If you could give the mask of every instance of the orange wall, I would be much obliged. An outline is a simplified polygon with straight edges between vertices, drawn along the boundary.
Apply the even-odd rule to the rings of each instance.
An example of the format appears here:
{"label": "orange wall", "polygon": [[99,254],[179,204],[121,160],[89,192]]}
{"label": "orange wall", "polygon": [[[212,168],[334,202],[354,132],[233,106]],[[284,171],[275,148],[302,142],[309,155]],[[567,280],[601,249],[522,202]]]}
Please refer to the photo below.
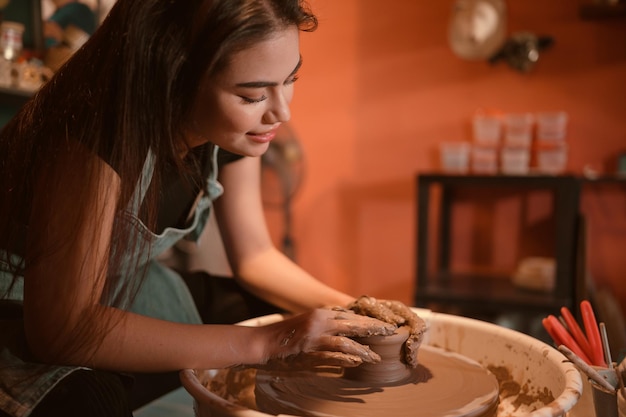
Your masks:
{"label": "orange wall", "polygon": [[[294,229],[298,262],[323,281],[356,295],[364,293],[412,303],[415,262],[415,174],[438,168],[437,143],[447,140],[470,140],[469,122],[472,112],[479,107],[497,108],[507,112],[563,109],[570,114],[568,141],[571,147],[569,169],[580,174],[585,165],[602,168],[606,160],[626,147],[626,19],[583,21],[578,16],[578,2],[570,0],[508,0],[509,32],[526,31],[554,36],[556,45],[541,54],[540,62],[532,73],[522,74],[511,69],[503,62],[493,66],[483,62],[464,61],[453,55],[447,44],[446,32],[452,1],[398,0],[310,0],[321,21],[317,33],[302,35],[303,68],[293,104],[293,125],[305,148],[307,164],[306,179],[294,205]],[[590,222],[588,260],[592,276],[598,285],[609,285],[626,305],[626,286],[619,284],[626,272],[626,193],[613,190],[586,192],[582,204]],[[515,260],[505,251],[500,267],[514,268]],[[467,247],[456,254],[460,263],[472,261]],[[269,213],[276,233],[276,215]]]}

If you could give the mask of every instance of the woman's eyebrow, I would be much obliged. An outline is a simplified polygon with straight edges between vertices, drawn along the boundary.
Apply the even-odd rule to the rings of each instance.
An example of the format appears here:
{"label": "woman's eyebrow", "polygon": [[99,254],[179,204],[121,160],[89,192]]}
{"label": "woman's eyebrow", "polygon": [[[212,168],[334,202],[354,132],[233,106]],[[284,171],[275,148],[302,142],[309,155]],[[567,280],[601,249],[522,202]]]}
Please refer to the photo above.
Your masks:
{"label": "woman's eyebrow", "polygon": [[[273,87],[278,85],[278,82],[263,81],[253,81],[249,82],[245,82],[236,84],[237,87],[248,88],[258,88]],[[301,67],[303,61],[301,56],[298,62],[294,69],[290,74],[289,77],[291,77],[297,73]]]}

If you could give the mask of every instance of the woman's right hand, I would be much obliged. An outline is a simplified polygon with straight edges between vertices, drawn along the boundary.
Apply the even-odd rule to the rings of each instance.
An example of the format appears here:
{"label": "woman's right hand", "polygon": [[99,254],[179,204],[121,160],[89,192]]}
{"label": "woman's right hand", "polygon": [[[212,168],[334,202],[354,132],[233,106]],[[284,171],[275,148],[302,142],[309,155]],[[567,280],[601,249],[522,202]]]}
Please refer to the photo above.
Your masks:
{"label": "woman's right hand", "polygon": [[397,326],[373,318],[357,314],[351,311],[340,308],[318,308],[305,313],[289,317],[282,321],[258,328],[267,338],[265,354],[262,364],[276,368],[295,369],[310,369],[320,366],[330,366],[353,367],[363,363],[377,363],[381,358],[367,346],[362,345],[351,339],[353,337],[363,337],[375,335],[392,335],[395,331]]}

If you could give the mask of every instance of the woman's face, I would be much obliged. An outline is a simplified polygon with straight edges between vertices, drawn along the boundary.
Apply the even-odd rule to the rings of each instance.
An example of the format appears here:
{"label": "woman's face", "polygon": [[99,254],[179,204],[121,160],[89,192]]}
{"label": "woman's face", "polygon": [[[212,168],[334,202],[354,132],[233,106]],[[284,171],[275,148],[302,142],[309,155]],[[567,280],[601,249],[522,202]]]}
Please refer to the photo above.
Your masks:
{"label": "woman's face", "polygon": [[299,30],[292,26],[233,55],[227,67],[216,76],[205,78],[201,85],[196,101],[193,106],[191,122],[186,135],[187,144],[192,147],[211,142],[228,151],[245,156],[260,156],[266,151],[280,124],[290,119],[289,106],[293,96],[293,85],[297,77],[296,73],[300,66],[299,39]]}

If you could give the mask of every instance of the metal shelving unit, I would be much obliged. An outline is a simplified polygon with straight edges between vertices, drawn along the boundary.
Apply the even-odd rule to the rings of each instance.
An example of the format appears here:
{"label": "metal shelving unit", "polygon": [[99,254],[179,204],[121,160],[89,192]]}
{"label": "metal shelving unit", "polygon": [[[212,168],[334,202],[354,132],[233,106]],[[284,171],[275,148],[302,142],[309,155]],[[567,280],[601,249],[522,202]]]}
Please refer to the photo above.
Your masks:
{"label": "metal shelving unit", "polygon": [[[448,307],[482,313],[505,313],[509,312],[547,314],[558,314],[560,307],[565,306],[577,313],[581,293],[580,277],[576,267],[578,246],[577,241],[578,226],[580,221],[579,206],[581,181],[573,176],[551,176],[449,175],[434,173],[425,173],[417,176],[417,206],[418,210],[417,233],[417,253],[415,305],[422,307],[437,306],[441,308]],[[450,255],[454,243],[452,239],[451,208],[455,199],[455,190],[477,188],[493,190],[504,189],[509,193],[517,191],[521,193],[530,190],[550,190],[554,197],[555,224],[554,237],[554,256],[556,261],[555,284],[554,292],[548,293],[535,292],[516,287],[509,278],[480,273],[458,274],[451,270]],[[438,246],[434,248],[429,241],[429,232],[434,214],[431,205],[434,186],[439,188],[437,236]],[[437,249],[438,258],[433,268],[429,268],[429,250]]]}

